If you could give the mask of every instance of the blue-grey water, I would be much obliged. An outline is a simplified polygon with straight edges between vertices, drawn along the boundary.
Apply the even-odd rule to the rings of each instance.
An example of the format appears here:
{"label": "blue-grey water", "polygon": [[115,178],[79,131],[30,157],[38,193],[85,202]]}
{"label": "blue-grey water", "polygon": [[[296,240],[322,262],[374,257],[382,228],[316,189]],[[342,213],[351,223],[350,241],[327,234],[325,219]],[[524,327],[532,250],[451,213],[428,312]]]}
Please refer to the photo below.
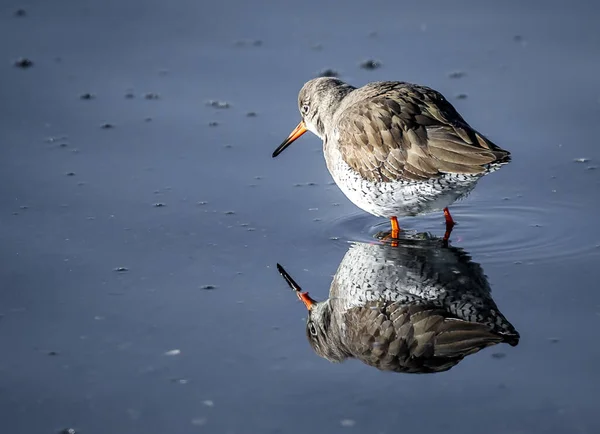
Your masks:
{"label": "blue-grey water", "polygon": [[[600,432],[599,410],[600,246],[600,155],[596,125],[600,116],[600,8],[592,1],[385,1],[219,2],[136,0],[30,0],[26,2],[7,0],[0,8],[0,431],[13,434],[52,433],[73,427],[78,433],[300,433],[305,432],[588,433]],[[337,365],[318,357],[307,344],[304,329],[305,310],[274,269],[280,261],[316,299],[326,299],[332,275],[353,239],[365,241],[386,222],[357,210],[330,181],[318,137],[306,135],[275,160],[270,153],[299,121],[296,98],[303,83],[328,67],[356,86],[377,80],[404,80],[431,86],[446,95],[472,126],[512,153],[514,162],[482,180],[470,197],[450,208],[457,223],[451,243],[470,253],[488,275],[496,304],[522,335],[518,347],[497,346],[472,355],[445,374],[413,375],[383,373],[354,360]],[[444,234],[442,214],[400,220],[406,229]],[[369,58],[382,62],[380,68],[366,71],[358,65]],[[28,69],[13,66],[21,56],[34,62]],[[226,109],[207,104],[211,99],[230,104]]]}

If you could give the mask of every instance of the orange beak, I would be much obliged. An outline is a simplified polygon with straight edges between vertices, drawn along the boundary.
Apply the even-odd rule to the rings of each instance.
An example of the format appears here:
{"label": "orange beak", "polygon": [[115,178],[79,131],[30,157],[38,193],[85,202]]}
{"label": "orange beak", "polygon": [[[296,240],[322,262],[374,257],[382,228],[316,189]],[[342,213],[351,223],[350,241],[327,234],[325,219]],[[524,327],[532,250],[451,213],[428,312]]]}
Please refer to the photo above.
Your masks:
{"label": "orange beak", "polygon": [[299,286],[292,278],[283,268],[280,264],[277,264],[277,268],[279,272],[286,281],[291,288],[295,291],[298,297],[304,304],[309,311],[316,302],[316,301],[309,296],[307,292],[302,292]]}
{"label": "orange beak", "polygon": [[281,143],[273,153],[272,156],[274,158],[276,157],[282,152],[292,143],[306,132],[308,131],[303,121],[301,121],[298,125],[286,139]]}

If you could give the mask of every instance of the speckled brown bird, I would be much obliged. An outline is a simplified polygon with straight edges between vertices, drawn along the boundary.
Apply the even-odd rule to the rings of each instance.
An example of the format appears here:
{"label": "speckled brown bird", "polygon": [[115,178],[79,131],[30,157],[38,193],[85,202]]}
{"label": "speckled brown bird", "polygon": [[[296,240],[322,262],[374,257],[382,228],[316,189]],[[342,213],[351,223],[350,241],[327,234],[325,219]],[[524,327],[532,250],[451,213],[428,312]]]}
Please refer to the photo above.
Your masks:
{"label": "speckled brown bird", "polygon": [[331,284],[329,298],[318,303],[305,292],[278,263],[278,270],[308,308],[306,333],[311,346],[318,355],[334,362],[341,362],[347,358],[355,358],[380,370],[411,373],[430,373],[448,370],[467,356],[489,346],[504,342],[514,346],[518,344],[519,334],[512,325],[502,314],[492,298],[489,284],[480,265],[474,262],[462,249],[450,247],[441,239],[422,234],[410,237],[402,236],[397,245],[356,243],[351,246],[340,264]]}
{"label": "speckled brown bird", "polygon": [[326,164],[335,182],[349,199],[360,208],[376,216],[389,218],[392,225],[392,237],[397,238],[399,229],[397,217],[443,210],[448,230],[455,224],[447,207],[471,191],[480,178],[510,161],[510,153],[500,148],[470,126],[443,95],[428,87],[402,82],[375,82],[356,88],[336,78],[326,77],[311,80],[302,87],[298,97],[298,106],[303,120],[273,153],[274,158],[308,130],[322,139]]}

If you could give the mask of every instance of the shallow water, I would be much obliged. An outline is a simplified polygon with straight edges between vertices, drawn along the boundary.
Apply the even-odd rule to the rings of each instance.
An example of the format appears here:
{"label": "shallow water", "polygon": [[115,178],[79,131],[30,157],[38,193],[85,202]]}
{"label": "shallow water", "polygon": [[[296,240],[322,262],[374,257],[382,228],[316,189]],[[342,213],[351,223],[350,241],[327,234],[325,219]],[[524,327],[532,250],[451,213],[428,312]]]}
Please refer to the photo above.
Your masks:
{"label": "shallow water", "polygon": [[[0,8],[0,102],[0,344],[0,417],[3,433],[57,432],[68,427],[83,433],[178,432],[268,433],[317,431],[390,433],[400,431],[481,433],[592,433],[600,430],[597,414],[600,308],[598,287],[600,251],[599,216],[600,155],[595,128],[600,111],[598,7],[591,2],[399,2],[348,3],[306,1],[293,6],[266,2],[199,2],[34,0],[26,3],[6,2]],[[457,223],[450,243],[467,251],[487,274],[496,304],[521,334],[519,346],[498,345],[468,357],[448,372],[431,375],[385,374],[354,360],[334,365],[314,354],[305,338],[304,309],[274,268],[280,261],[315,299],[326,299],[332,276],[352,241],[370,242],[387,224],[356,209],[330,181],[317,137],[306,135],[274,161],[270,153],[298,122],[296,96],[303,82],[329,67],[355,86],[384,78],[428,84],[446,95],[472,126],[512,153],[514,162],[482,180],[470,197],[450,208]],[[442,214],[400,220],[405,230],[444,235]],[[366,71],[358,65],[367,58],[382,62],[380,68]],[[12,65],[21,56],[34,61],[25,70]],[[215,108],[208,100],[226,101],[230,108]],[[27,15],[13,15],[21,7]]]}

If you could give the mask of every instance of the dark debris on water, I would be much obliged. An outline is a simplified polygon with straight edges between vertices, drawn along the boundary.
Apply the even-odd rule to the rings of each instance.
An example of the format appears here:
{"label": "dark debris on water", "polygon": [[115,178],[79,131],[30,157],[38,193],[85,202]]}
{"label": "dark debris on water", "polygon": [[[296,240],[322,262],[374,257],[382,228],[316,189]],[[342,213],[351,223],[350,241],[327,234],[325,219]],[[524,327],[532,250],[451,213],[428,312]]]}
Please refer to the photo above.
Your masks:
{"label": "dark debris on water", "polygon": [[452,79],[457,79],[462,78],[466,76],[466,72],[462,71],[453,71],[448,74],[448,77]]}
{"label": "dark debris on water", "polygon": [[145,99],[150,100],[156,100],[160,99],[160,98],[159,94],[155,93],[146,93],[144,96]]}
{"label": "dark debris on water", "polygon": [[25,9],[20,8],[15,11],[14,14],[17,17],[23,17],[27,15],[27,13]]}
{"label": "dark debris on water", "polygon": [[80,99],[85,100],[91,100],[95,98],[95,95],[91,93],[84,93],[80,95]]}
{"label": "dark debris on water", "polygon": [[381,62],[378,61],[373,59],[369,59],[360,63],[360,67],[363,69],[370,70],[378,69],[382,66]]}
{"label": "dark debris on water", "polygon": [[105,123],[101,125],[101,128],[104,129],[110,129],[114,128],[114,125],[110,123]]}
{"label": "dark debris on water", "polygon": [[200,289],[205,290],[213,290],[217,289],[217,286],[215,285],[208,284],[201,286]]}
{"label": "dark debris on water", "polygon": [[27,58],[19,58],[14,62],[14,66],[22,69],[26,69],[32,67],[34,63],[33,62],[33,61]]}
{"label": "dark debris on water", "polygon": [[126,272],[130,270],[126,267],[120,266],[122,267],[117,267],[113,270],[116,272]]}
{"label": "dark debris on water", "polygon": [[335,70],[330,68],[327,68],[322,70],[317,73],[317,77],[334,77],[336,78],[340,76],[340,74],[339,72]]}

